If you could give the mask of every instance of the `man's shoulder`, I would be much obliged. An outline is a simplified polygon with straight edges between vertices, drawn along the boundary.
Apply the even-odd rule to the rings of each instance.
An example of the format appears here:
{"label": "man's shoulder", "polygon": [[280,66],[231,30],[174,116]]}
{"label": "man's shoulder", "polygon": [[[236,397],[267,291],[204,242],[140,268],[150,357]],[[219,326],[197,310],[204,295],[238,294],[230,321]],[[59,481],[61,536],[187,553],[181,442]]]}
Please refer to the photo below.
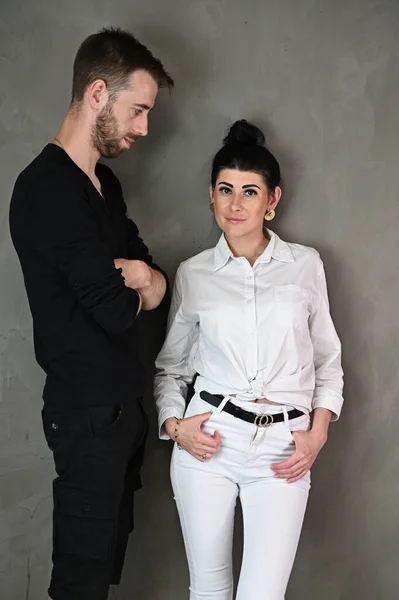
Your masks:
{"label": "man's shoulder", "polygon": [[15,235],[20,231],[25,231],[31,227],[41,231],[46,225],[59,219],[61,215],[75,210],[77,206],[81,205],[86,193],[84,177],[80,175],[79,171],[74,165],[62,160],[54,160],[43,151],[20,173],[14,185],[9,210],[9,222],[11,231]]}
{"label": "man's shoulder", "polygon": [[43,193],[46,189],[51,190],[53,187],[65,190],[73,189],[75,192],[78,187],[82,187],[82,179],[79,173],[72,163],[70,165],[67,161],[57,160],[47,153],[45,148],[41,153],[32,160],[32,162],[25,167],[18,176],[15,183],[13,196],[23,195],[32,197],[39,191]]}

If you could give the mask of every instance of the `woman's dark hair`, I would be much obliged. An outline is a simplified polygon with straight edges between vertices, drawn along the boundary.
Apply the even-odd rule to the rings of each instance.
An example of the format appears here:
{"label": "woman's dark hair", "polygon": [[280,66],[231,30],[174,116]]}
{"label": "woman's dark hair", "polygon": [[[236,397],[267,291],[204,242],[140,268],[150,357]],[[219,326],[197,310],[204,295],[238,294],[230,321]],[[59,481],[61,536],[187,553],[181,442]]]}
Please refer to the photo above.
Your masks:
{"label": "woman's dark hair", "polygon": [[212,188],[214,188],[220,171],[224,169],[233,169],[250,172],[255,172],[263,176],[266,185],[269,191],[274,191],[275,187],[280,185],[281,179],[280,168],[276,159],[273,155],[265,146],[265,137],[260,129],[245,120],[239,120],[232,125],[227,135],[223,141],[223,147],[218,151],[213,160],[212,167],[211,182]]}

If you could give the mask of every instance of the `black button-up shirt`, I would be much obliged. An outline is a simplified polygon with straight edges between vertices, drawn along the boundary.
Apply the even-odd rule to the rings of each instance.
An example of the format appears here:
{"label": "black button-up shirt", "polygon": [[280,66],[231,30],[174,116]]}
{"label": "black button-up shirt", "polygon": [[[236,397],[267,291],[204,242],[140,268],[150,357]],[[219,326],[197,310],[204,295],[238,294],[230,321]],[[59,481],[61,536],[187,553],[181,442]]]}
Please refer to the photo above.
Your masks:
{"label": "black button-up shirt", "polygon": [[139,305],[138,293],[126,287],[120,270],[115,269],[114,258],[138,259],[154,267],[147,248],[139,236],[138,228],[126,215],[126,207],[118,179],[107,166],[99,163],[96,168],[103,195],[102,197],[87,176],[60,147],[49,143],[41,153],[19,176],[14,187],[10,210],[10,228],[13,242],[20,260],[33,319],[36,359],[47,375],[43,396],[47,410],[65,410],[82,406],[129,402],[142,396],[145,386],[145,371],[138,358],[134,323]]}

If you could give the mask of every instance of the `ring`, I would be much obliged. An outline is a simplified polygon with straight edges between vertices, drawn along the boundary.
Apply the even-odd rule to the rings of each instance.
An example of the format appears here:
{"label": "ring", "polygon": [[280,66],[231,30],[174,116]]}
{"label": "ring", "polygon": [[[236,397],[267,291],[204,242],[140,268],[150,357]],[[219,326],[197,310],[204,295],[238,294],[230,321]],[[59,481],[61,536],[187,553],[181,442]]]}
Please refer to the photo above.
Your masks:
{"label": "ring", "polygon": [[207,457],[207,455],[205,452],[202,456],[202,458],[204,461]]}

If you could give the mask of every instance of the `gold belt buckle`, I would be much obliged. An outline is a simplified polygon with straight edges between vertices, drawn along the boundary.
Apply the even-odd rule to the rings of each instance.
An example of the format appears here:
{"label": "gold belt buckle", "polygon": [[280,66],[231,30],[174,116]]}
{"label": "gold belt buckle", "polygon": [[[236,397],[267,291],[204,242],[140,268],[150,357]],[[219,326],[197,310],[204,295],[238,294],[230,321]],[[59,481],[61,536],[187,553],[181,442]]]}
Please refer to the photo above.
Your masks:
{"label": "gold belt buckle", "polygon": [[252,441],[254,441],[256,437],[258,432],[258,428],[266,428],[270,426],[274,421],[273,415],[267,414],[260,414],[255,416],[254,423],[257,427],[257,428],[254,435],[252,439]]}
{"label": "gold belt buckle", "polygon": [[273,415],[267,414],[260,414],[256,416],[254,420],[254,424],[261,428],[265,428],[269,426],[273,423],[274,420]]}

